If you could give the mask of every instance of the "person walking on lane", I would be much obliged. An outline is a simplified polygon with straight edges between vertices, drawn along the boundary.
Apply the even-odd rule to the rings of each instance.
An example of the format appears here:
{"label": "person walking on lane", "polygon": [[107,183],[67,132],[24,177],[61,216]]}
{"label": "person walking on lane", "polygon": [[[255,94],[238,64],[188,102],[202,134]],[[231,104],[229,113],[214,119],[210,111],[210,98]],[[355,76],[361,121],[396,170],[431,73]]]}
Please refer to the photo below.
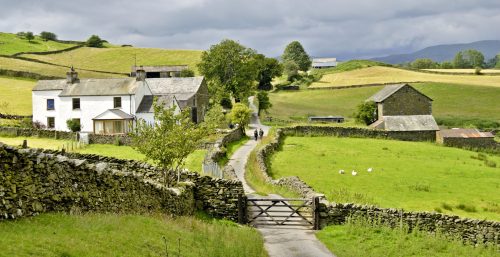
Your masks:
{"label": "person walking on lane", "polygon": [[260,140],[261,139],[263,139],[264,131],[263,132],[262,128],[260,128],[259,133]]}
{"label": "person walking on lane", "polygon": [[254,136],[256,142],[258,139],[258,132],[256,128],[254,131]]}

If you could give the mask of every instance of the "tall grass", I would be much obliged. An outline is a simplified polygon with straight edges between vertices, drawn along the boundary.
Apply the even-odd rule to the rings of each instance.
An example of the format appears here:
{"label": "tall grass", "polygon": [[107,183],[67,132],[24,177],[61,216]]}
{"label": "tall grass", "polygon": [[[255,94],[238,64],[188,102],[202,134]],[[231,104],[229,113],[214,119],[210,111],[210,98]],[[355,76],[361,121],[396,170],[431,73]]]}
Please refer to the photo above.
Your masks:
{"label": "tall grass", "polygon": [[413,256],[440,257],[451,257],[462,256],[473,257],[500,256],[496,246],[491,246],[487,247],[483,245],[476,247],[469,245],[465,245],[457,239],[446,237],[440,233],[431,234],[415,229],[410,232],[407,227],[403,226],[393,229],[380,224],[374,223],[361,219],[349,219],[345,225],[329,226],[318,232],[317,237],[333,252],[339,257],[356,257],[360,256],[369,257],[378,257],[382,256],[386,257]]}
{"label": "tall grass", "polygon": [[185,257],[192,256],[267,256],[263,246],[263,240],[257,231],[249,227],[241,226],[229,221],[187,217],[172,218],[166,215],[154,214],[148,216],[107,214],[88,214],[75,216],[62,214],[43,214],[37,217],[23,219],[15,221],[4,221],[0,223],[0,256],[93,256],[181,256]]}

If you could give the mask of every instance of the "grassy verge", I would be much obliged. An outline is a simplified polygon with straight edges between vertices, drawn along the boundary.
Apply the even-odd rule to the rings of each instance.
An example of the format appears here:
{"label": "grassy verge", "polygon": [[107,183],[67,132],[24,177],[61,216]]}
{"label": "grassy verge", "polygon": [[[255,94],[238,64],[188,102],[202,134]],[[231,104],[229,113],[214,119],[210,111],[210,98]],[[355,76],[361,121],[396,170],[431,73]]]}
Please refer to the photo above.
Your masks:
{"label": "grassy verge", "polygon": [[360,221],[351,221],[344,225],[334,226],[329,226],[320,231],[315,235],[333,252],[339,257],[356,257],[360,256],[369,257],[376,257],[383,256],[387,257],[412,256],[443,257],[468,256],[473,257],[500,256],[495,247],[486,247],[482,246],[474,248],[472,245],[463,245],[459,240],[450,240],[439,234],[433,235],[419,231],[413,231],[409,234],[407,229],[393,229],[380,225],[375,225]]}
{"label": "grassy verge", "polygon": [[222,166],[226,165],[229,160],[234,153],[238,149],[246,143],[250,138],[246,136],[245,136],[240,139],[240,140],[229,143],[226,147],[226,154],[225,158],[224,158],[219,161],[219,165]]}
{"label": "grassy verge", "polygon": [[[274,178],[290,176],[298,176],[320,193],[324,193],[330,201],[341,202],[353,202],[363,204],[372,204],[390,208],[402,208],[406,210],[433,211],[480,219],[500,220],[500,196],[497,192],[500,188],[500,156],[474,152],[461,149],[439,146],[433,143],[357,138],[313,137],[286,137],[282,150],[273,155],[271,172]],[[350,174],[352,170],[358,171],[357,177]],[[367,168],[372,168],[374,172],[368,173]],[[339,174],[340,169],[345,170],[345,174]]]}
{"label": "grassy verge", "polygon": [[263,246],[263,240],[257,231],[248,227],[243,227],[228,221],[210,220],[202,220],[190,217],[171,218],[160,214],[147,216],[107,214],[89,214],[78,216],[59,214],[43,214],[37,217],[23,219],[16,221],[4,221],[0,223],[0,247],[2,251],[1,256],[140,256],[267,256]]}

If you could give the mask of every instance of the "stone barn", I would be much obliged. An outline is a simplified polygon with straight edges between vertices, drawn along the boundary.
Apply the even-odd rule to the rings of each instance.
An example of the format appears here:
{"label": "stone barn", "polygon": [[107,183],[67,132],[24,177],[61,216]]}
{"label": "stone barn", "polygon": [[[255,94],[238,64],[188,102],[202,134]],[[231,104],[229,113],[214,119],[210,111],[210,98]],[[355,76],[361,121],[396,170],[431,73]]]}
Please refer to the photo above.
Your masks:
{"label": "stone barn", "polygon": [[377,114],[378,120],[371,124],[370,127],[383,130],[390,131],[410,132],[423,139],[434,141],[436,132],[439,128],[432,114],[432,99],[417,90],[408,84],[387,85],[374,95],[370,97],[367,101],[374,101],[377,106]]}
{"label": "stone barn", "polygon": [[458,129],[449,129],[438,131],[436,137],[436,142],[437,142],[446,146],[459,147],[487,148],[491,148],[496,146],[493,133],[487,132],[481,132],[476,129],[465,129],[462,128]]}

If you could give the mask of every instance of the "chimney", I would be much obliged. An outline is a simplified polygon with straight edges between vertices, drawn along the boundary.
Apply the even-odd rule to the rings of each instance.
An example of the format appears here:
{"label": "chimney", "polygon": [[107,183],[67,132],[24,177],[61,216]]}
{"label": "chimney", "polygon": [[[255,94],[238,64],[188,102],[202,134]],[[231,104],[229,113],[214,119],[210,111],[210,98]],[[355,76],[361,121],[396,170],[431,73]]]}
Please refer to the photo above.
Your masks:
{"label": "chimney", "polygon": [[143,67],[143,66],[138,67],[140,68],[136,68],[136,80],[139,81],[145,81],[146,75],[146,73]]}
{"label": "chimney", "polygon": [[67,73],[66,82],[69,84],[71,84],[79,82],[78,73],[74,70],[73,66],[71,66],[71,70],[68,72]]}

